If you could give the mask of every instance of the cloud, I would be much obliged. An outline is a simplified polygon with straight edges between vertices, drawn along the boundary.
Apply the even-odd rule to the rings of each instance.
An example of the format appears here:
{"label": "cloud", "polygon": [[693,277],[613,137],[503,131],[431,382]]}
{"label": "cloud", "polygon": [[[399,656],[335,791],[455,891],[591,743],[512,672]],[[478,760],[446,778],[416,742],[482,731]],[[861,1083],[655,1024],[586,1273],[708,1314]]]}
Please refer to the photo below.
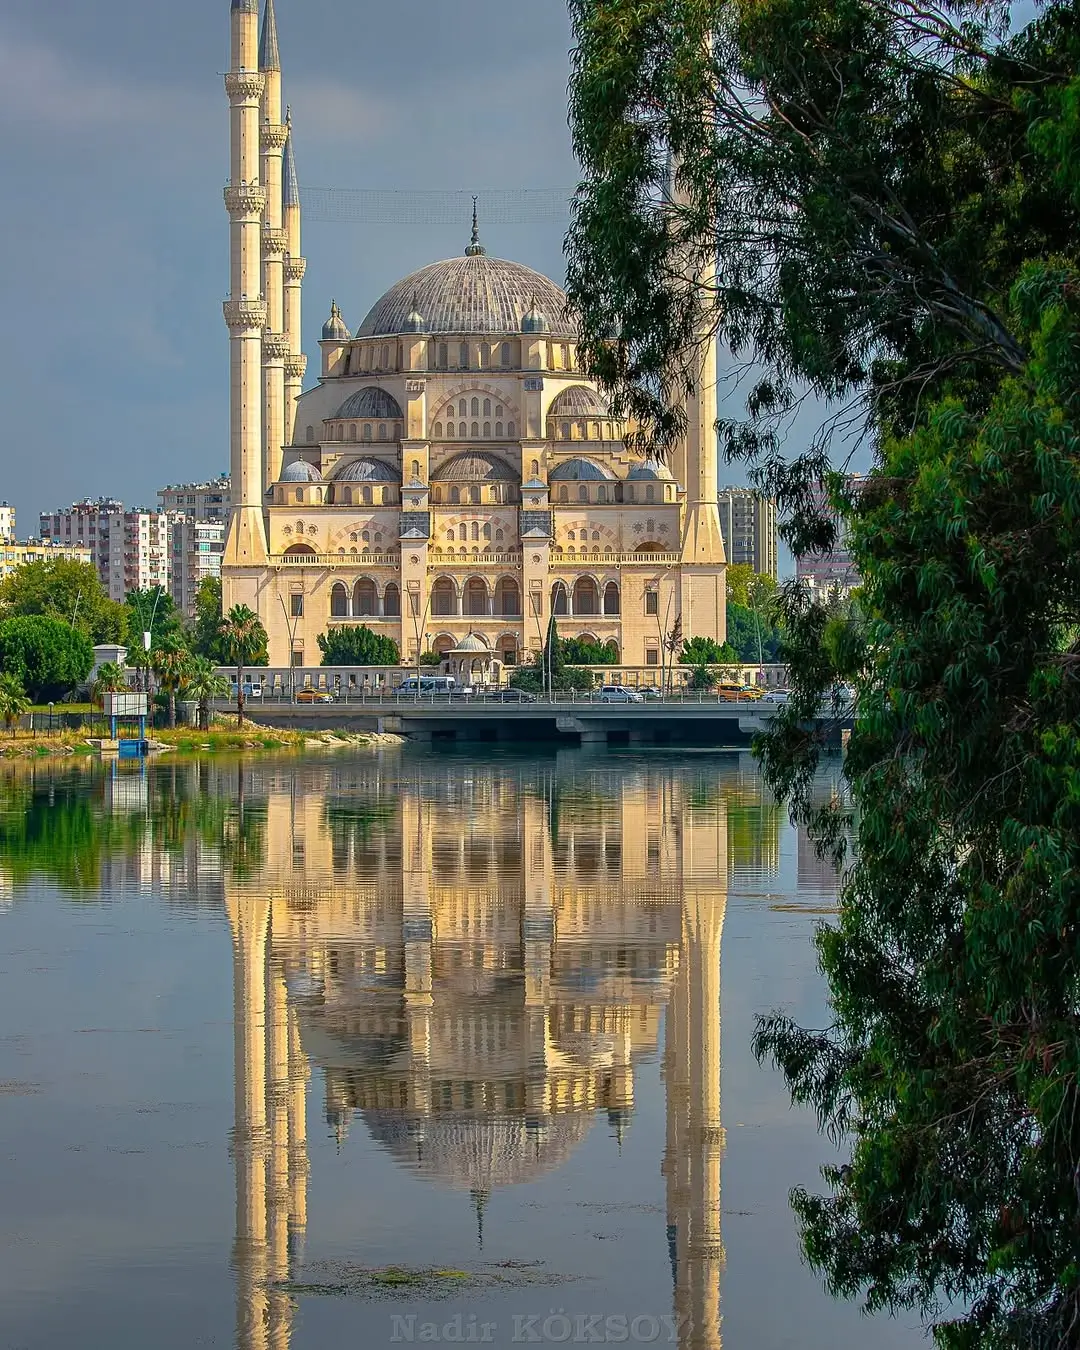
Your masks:
{"label": "cloud", "polygon": [[302,128],[304,138],[326,142],[346,142],[354,146],[369,146],[380,139],[390,120],[388,107],[363,92],[344,84],[323,80],[318,81],[296,80],[286,82],[285,96],[292,109],[297,126]]}

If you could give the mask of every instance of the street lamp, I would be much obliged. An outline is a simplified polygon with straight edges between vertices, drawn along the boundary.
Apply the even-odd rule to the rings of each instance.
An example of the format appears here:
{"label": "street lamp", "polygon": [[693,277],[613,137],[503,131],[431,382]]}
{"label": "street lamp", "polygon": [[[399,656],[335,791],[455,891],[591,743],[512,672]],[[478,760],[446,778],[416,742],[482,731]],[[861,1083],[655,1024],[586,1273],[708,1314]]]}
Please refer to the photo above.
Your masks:
{"label": "street lamp", "polygon": [[278,598],[282,608],[290,638],[289,651],[290,695],[290,701],[294,701],[295,695],[294,654],[296,628],[301,614],[290,615],[284,599],[279,593]]}

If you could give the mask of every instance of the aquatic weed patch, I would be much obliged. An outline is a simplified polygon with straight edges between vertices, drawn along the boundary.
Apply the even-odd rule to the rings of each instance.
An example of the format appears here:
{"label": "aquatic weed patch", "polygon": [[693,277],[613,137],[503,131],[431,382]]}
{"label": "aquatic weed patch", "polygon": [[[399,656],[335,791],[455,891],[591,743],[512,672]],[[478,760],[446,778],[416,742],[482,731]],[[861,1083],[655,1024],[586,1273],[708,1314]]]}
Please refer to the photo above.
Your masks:
{"label": "aquatic weed patch", "polygon": [[543,1262],[488,1262],[469,1269],[441,1267],[408,1267],[404,1266],[366,1267],[347,1262],[328,1261],[313,1263],[304,1269],[303,1278],[276,1283],[274,1288],[294,1296],[343,1297],[373,1300],[398,1297],[404,1288],[426,1300],[448,1298],[465,1291],[481,1292],[500,1289],[562,1284],[583,1277],[546,1271]]}

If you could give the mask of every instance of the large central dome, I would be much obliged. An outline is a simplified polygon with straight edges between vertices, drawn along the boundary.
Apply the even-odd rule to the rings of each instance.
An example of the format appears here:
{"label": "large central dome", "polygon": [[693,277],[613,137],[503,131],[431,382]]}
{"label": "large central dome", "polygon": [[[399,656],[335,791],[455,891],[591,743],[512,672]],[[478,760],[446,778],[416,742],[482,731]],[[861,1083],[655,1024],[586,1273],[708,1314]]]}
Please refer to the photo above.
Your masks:
{"label": "large central dome", "polygon": [[547,321],[547,332],[559,338],[576,338],[576,331],[567,316],[567,296],[552,280],[524,265],[479,254],[430,263],[392,286],[370,311],[355,336],[370,337],[417,331],[414,311],[422,320],[426,333],[503,336],[522,331],[523,321],[534,305]]}

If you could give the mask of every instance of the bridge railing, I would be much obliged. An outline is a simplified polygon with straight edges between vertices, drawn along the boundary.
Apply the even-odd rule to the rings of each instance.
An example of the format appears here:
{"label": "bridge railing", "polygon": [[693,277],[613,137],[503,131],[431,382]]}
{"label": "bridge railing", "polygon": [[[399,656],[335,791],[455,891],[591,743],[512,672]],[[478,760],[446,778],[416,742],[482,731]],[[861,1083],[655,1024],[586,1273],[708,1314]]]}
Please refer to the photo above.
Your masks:
{"label": "bridge railing", "polygon": [[[634,709],[665,707],[739,705],[745,708],[760,705],[763,711],[775,710],[777,703],[752,694],[710,691],[674,691],[668,694],[647,695],[637,699],[626,699],[593,691],[562,691],[553,696],[539,694],[523,699],[509,699],[504,690],[445,693],[435,692],[344,690],[301,690],[272,690],[259,695],[245,689],[245,705],[252,714],[257,707],[304,706],[369,707],[445,707],[449,709],[488,706],[502,710],[525,710],[540,707],[567,708],[603,705]],[[235,694],[216,703],[217,708],[227,709],[235,705]]]}

